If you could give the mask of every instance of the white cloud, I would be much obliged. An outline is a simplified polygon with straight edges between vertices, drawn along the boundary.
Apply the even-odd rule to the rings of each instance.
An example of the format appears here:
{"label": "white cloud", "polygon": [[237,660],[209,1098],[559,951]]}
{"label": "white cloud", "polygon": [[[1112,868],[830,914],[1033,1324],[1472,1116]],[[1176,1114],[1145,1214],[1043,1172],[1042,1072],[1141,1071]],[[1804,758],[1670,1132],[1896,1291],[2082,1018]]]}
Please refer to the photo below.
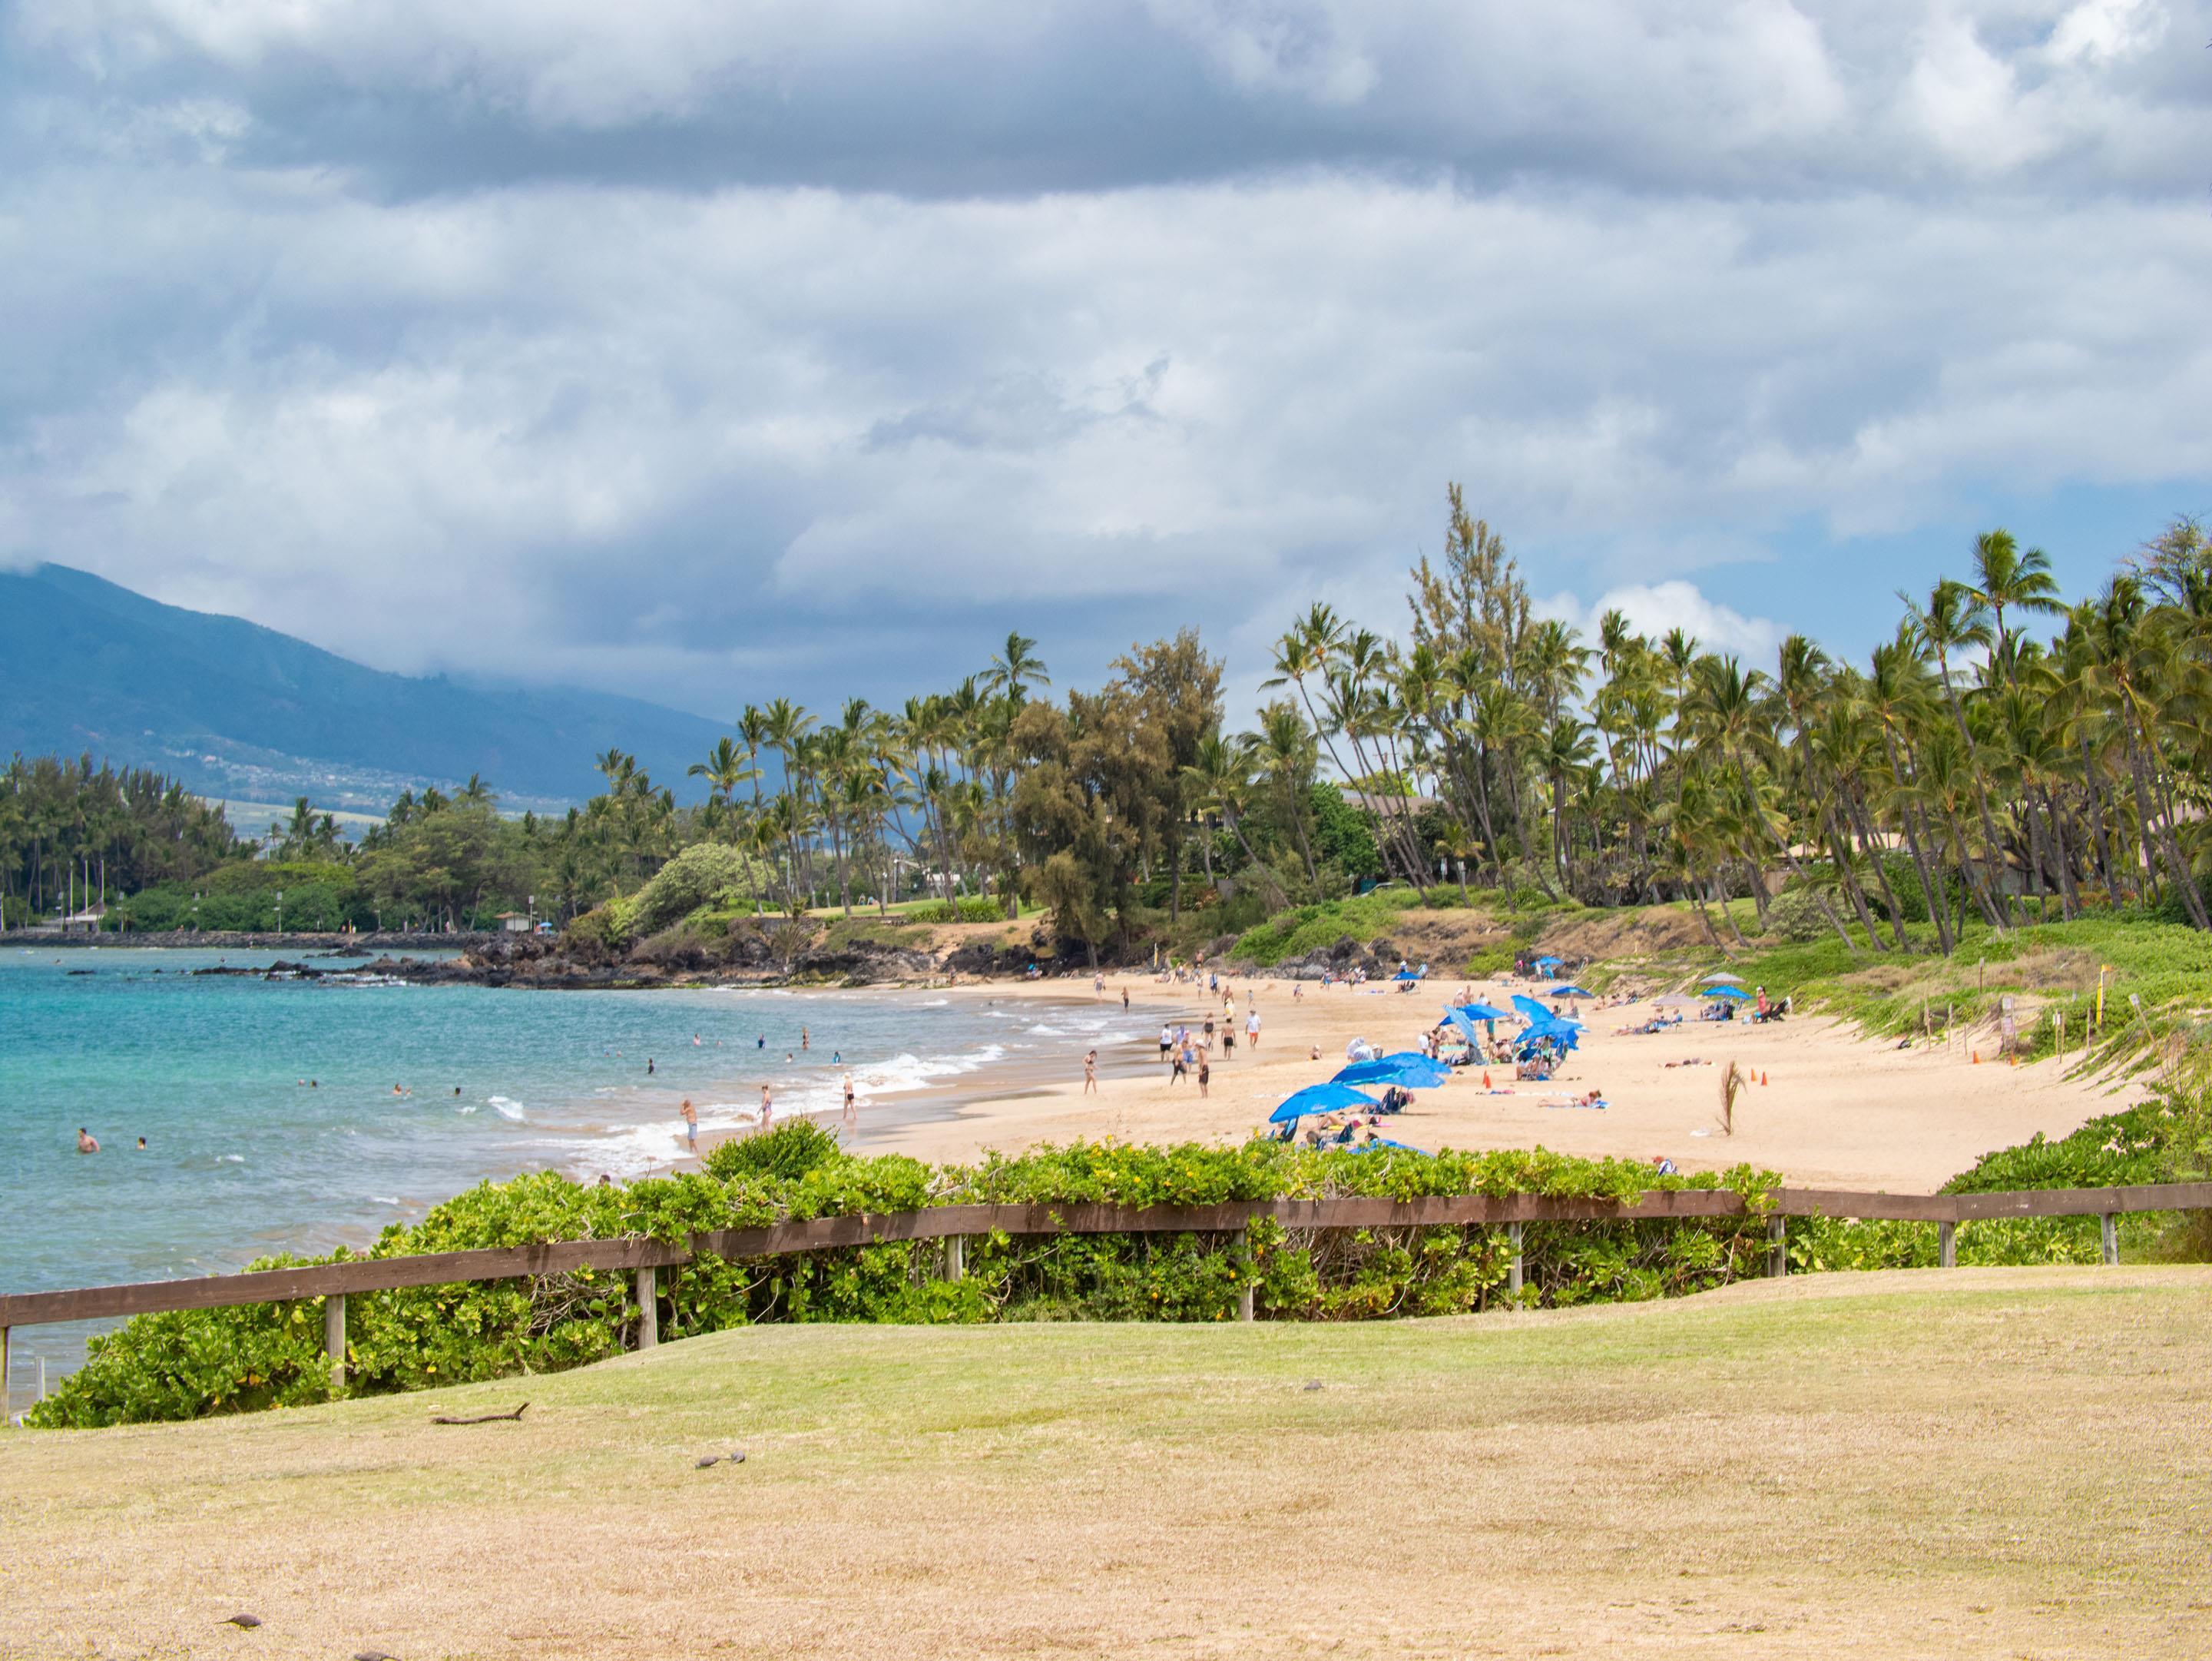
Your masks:
{"label": "white cloud", "polygon": [[1710,598],[1694,583],[1677,579],[1650,584],[1632,584],[1609,589],[1587,605],[1571,593],[1551,596],[1537,605],[1538,614],[1569,622],[1595,641],[1601,620],[1609,611],[1619,610],[1639,634],[1656,641],[1679,627],[1698,642],[1703,649],[1739,656],[1748,667],[1770,668],[1784,637],[1792,630],[1768,618],[1746,615]]}
{"label": "white cloud", "polygon": [[[1831,572],[1804,571],[1792,607],[1771,598],[1796,537],[1906,532],[1972,500],[2205,477],[2201,415],[2212,388],[2200,303],[2212,237],[2191,170],[2208,117],[2146,44],[2212,32],[2199,9],[2081,3],[1468,7],[1258,0],[1107,9],[996,4],[823,12],[819,6],[302,4],[94,0],[21,11],[14,57],[46,76],[1,137],[0,311],[23,322],[0,361],[0,556],[76,562],[167,598],[238,610],[385,665],[593,673],[714,702],[740,672],[941,676],[956,626],[1016,624],[1095,658],[1183,620],[1251,654],[1311,595],[1393,629],[1404,567],[1437,540],[1443,482],[1454,478],[1583,618],[1611,605],[1753,655],[1835,611]],[[825,156],[872,188],[805,181]],[[929,190],[901,183],[919,152],[938,155]]]}

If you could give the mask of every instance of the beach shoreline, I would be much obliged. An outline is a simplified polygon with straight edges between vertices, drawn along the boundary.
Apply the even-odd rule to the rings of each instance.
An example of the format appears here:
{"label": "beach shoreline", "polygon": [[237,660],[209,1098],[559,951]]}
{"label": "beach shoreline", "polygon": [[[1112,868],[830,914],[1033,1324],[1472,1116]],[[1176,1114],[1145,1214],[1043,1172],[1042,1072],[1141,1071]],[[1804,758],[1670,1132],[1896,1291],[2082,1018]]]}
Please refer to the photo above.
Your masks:
{"label": "beach shoreline", "polygon": [[[2055,1138],[2142,1099],[2142,1086],[2112,1079],[2069,1080],[2056,1060],[2015,1066],[1977,1056],[1971,1039],[1934,1047],[1864,1037],[1836,1019],[1810,1013],[1770,1024],[1690,1021],[1658,1035],[1623,1034],[1654,1013],[1644,1002],[1583,1005],[1583,1044],[1547,1083],[1517,1083],[1494,1068],[1489,1092],[1474,1067],[1382,1122],[1384,1135],[1431,1152],[1538,1147],[1582,1157],[1666,1158],[1686,1173],[1751,1165],[1804,1184],[1929,1193],[1987,1153],[2044,1135]],[[1385,1051],[1410,1049],[1463,988],[1494,1001],[1538,989],[1521,983],[1428,980],[1410,992],[1274,979],[1263,974],[1225,977],[1235,995],[1239,1042],[1231,1055],[1212,1050],[1209,1094],[1200,1098],[1194,1082],[1171,1082],[1150,1040],[1100,1068],[1097,1093],[1083,1094],[1081,1049],[1072,1049],[1060,1065],[1033,1056],[1014,1070],[989,1065],[957,1081],[862,1106],[854,1152],[905,1153],[933,1163],[973,1164],[985,1154],[1079,1140],[1236,1145],[1264,1130],[1269,1111],[1296,1089],[1331,1078],[1356,1037]],[[1148,973],[1106,971],[1106,1004],[1128,991],[1132,1020],[1147,1028],[1181,1019],[1197,1031],[1210,996],[1203,984],[1162,983]],[[1091,1004],[1089,982],[1067,978],[933,989],[939,996]],[[1749,1077],[1729,1135],[1720,1125],[1718,1080],[1731,1060]],[[1245,1043],[1242,1024],[1255,1003],[1263,1022],[1257,1054]],[[1606,1109],[1576,1109],[1565,1103],[1595,1088],[1605,1092]],[[827,1129],[837,1129],[835,1112],[814,1116]]]}

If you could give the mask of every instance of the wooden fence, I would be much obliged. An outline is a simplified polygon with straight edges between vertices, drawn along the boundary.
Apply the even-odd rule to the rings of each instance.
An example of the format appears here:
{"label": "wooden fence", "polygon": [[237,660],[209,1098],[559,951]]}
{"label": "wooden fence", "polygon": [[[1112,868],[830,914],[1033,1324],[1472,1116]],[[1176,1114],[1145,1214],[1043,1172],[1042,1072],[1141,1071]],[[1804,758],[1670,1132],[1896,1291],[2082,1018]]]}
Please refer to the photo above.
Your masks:
{"label": "wooden fence", "polygon": [[[898,1214],[861,1214],[696,1234],[684,1247],[635,1237],[389,1257],[211,1277],[0,1295],[0,1388],[4,1388],[9,1329],[19,1326],[323,1298],[326,1351],[342,1378],[346,1295],[404,1287],[550,1276],[586,1269],[632,1273],[641,1311],[640,1348],[657,1344],[658,1273],[705,1255],[738,1260],[902,1241],[945,1240],[947,1275],[961,1276],[966,1237],[1123,1233],[1237,1233],[1262,1218],[1294,1230],[1504,1226],[1512,1245],[1507,1289],[1522,1288],[1522,1228],[1526,1223],[1655,1221],[1765,1216],[1769,1227],[1768,1275],[1786,1272],[1786,1219],[1817,1216],[1937,1223],[1941,1265],[1955,1267],[1955,1228],[1962,1221],[2098,1214],[2103,1220],[2103,1260],[2117,1262],[2116,1218],[2121,1214],[2212,1209],[2212,1182],[1958,1195],[1908,1196],[1809,1189],[1779,1189],[1757,1210],[1733,1191],[1705,1189],[1647,1190],[1635,1202],[1532,1195],[1435,1196],[1401,1202],[1374,1197],[1253,1201],[1140,1208],[1090,1203],[968,1204]],[[1253,1317],[1250,1286],[1241,1299],[1240,1317]]]}

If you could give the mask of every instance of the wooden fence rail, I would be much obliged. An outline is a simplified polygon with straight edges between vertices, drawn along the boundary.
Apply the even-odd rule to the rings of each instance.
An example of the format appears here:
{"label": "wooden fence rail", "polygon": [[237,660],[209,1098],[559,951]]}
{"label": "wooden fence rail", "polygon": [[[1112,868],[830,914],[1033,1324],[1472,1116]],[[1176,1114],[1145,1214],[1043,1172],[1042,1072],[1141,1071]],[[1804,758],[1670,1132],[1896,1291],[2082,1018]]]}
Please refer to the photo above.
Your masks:
{"label": "wooden fence rail", "polygon": [[[684,1247],[638,1237],[388,1257],[219,1276],[0,1295],[0,1381],[4,1381],[9,1330],[11,1327],[319,1298],[325,1299],[325,1342],[335,1363],[343,1365],[343,1299],[351,1293],[556,1275],[586,1269],[635,1274],[641,1311],[641,1348],[655,1342],[658,1272],[707,1254],[735,1260],[902,1241],[948,1240],[947,1272],[960,1274],[960,1241],[973,1235],[1242,1232],[1253,1220],[1271,1219],[1290,1230],[1498,1226],[1507,1228],[1514,1248],[1508,1288],[1521,1289],[1522,1226],[1532,1223],[1725,1219],[1754,1214],[1742,1196],[1723,1189],[1646,1190],[1635,1202],[1532,1195],[1431,1196],[1407,1202],[1363,1196],[1137,1208],[1092,1203],[959,1204],[900,1214],[860,1214],[696,1234]],[[2212,1182],[1959,1195],[1909,1196],[1810,1189],[1781,1189],[1756,1213],[1770,1219],[1769,1274],[1784,1272],[1785,1219],[1812,1216],[1936,1222],[1942,1266],[1954,1266],[1957,1224],[1996,1219],[2096,1215],[2104,1219],[2104,1258],[2118,1261],[2114,1220],[2122,1214],[2212,1208]],[[1241,1313],[1252,1314],[1249,1287]]]}

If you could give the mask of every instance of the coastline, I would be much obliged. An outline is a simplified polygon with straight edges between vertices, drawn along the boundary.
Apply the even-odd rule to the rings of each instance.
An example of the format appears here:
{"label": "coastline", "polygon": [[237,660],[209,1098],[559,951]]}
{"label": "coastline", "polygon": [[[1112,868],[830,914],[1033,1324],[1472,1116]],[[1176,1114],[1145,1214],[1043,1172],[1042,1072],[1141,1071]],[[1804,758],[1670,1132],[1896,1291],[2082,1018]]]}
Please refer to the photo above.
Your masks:
{"label": "coastline", "polygon": [[[1480,1068],[1415,1097],[1407,1111],[1383,1120],[1384,1135],[1431,1152],[1541,1147],[1583,1157],[1668,1158],[1685,1172],[1752,1164],[1802,1184],[1929,1193],[1988,1152],[2043,1135],[2056,1137],[2142,1098],[2139,1083],[2066,1078],[2058,1061],[2004,1067],[1952,1048],[1905,1050],[1859,1037],[1838,1019],[1810,1014],[1766,1025],[1693,1021],[1655,1036],[1619,1033],[1653,1013],[1648,1003],[1584,1007],[1584,1044],[1547,1084],[1516,1083],[1493,1072],[1492,1092],[1482,1089]],[[1431,980],[1412,993],[1270,979],[1233,976],[1239,1024],[1256,1002],[1263,1024],[1261,1048],[1214,1055],[1210,1093],[1201,1099],[1194,1083],[1170,1083],[1149,1039],[1109,1069],[1103,1050],[1097,1093],[1082,1093],[1080,1049],[1070,1051],[1055,1080],[1050,1062],[1035,1058],[1011,1076],[994,1066],[924,1094],[862,1107],[855,1152],[904,1153],[931,1162],[972,1163],[983,1154],[1079,1139],[1233,1145],[1264,1130],[1268,1112],[1294,1090],[1332,1077],[1357,1036],[1388,1050],[1411,1048],[1462,983]],[[1146,1027],[1204,1008],[1204,989],[1109,971],[1106,999],[1128,990],[1132,1019]],[[1071,983],[1048,980],[938,989],[939,995],[1040,1001],[1066,1001]],[[1752,1074],[1729,1135],[1719,1127],[1718,1077],[1731,1060]],[[1581,1110],[1563,1102],[1595,1087],[1605,1091],[1607,1109]],[[1503,998],[1522,983],[1471,983],[1474,995]],[[1074,987],[1078,1002],[1091,1002],[1087,981]]]}

